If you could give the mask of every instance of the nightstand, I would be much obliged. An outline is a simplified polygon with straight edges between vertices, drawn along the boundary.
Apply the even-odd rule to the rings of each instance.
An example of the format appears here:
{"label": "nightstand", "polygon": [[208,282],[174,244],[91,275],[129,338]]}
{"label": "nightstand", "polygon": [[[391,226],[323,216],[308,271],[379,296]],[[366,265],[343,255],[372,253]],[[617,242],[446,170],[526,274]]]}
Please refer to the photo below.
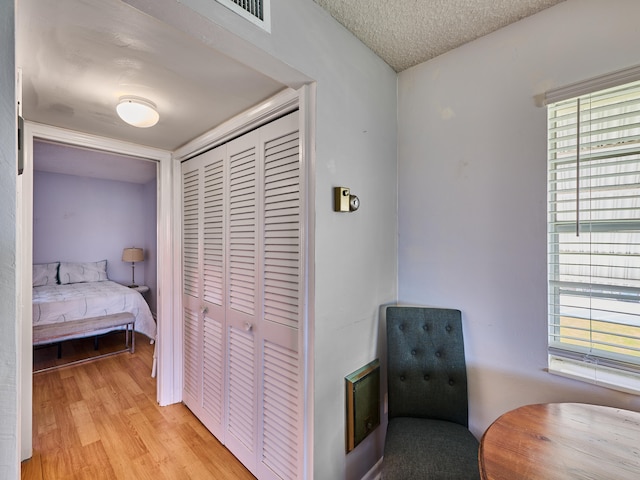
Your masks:
{"label": "nightstand", "polygon": [[142,294],[143,294],[149,291],[150,290],[149,286],[144,285],[140,285],[138,286],[132,287],[128,287],[131,288],[137,291]]}

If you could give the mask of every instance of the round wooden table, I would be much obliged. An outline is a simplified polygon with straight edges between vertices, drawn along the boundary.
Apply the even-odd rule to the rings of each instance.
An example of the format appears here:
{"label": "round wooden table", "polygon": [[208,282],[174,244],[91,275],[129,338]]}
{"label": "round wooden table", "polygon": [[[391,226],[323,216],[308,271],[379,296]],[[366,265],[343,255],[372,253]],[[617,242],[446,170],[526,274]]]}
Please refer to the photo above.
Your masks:
{"label": "round wooden table", "polygon": [[479,453],[479,463],[481,478],[485,480],[551,480],[570,479],[635,480],[640,479],[640,413],[609,407],[576,403],[526,405],[500,416],[487,430],[481,441]]}

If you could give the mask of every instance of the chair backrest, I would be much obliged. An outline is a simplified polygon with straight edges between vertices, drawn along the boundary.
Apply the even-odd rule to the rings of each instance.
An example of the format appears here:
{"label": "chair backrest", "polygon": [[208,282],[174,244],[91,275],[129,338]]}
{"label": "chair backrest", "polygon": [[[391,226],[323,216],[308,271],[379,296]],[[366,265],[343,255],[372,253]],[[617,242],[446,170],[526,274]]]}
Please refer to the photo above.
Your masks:
{"label": "chair backrest", "polygon": [[388,414],[390,419],[394,417],[417,417],[451,421],[468,427],[468,412],[467,379],[461,316],[461,311],[452,309],[413,307],[388,307],[386,311],[387,335]]}

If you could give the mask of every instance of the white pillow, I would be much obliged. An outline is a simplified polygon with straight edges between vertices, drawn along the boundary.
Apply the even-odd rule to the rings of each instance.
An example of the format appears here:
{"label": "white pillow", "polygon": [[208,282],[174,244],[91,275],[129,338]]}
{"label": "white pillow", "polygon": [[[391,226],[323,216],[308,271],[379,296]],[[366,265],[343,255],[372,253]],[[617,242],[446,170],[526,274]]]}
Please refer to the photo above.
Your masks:
{"label": "white pillow", "polygon": [[107,260],[101,260],[103,261],[95,262],[73,263],[61,262],[59,268],[59,278],[61,284],[65,284],[102,281],[108,280],[106,270]]}
{"label": "white pillow", "polygon": [[50,285],[54,285],[58,284],[58,272],[59,262],[53,262],[55,263],[39,264],[34,264],[32,273],[33,277],[33,287],[40,286]]}

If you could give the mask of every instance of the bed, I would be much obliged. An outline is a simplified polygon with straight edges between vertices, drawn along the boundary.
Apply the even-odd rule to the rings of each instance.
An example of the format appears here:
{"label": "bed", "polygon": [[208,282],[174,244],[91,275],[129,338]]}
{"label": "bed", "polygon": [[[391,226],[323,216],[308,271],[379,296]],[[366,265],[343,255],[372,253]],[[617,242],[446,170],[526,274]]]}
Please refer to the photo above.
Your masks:
{"label": "bed", "polygon": [[[109,280],[106,273],[106,260],[100,262],[82,263],[57,262],[33,266],[33,326],[64,322],[128,312],[135,316],[135,331],[143,334],[153,341],[156,337],[156,325],[148,305],[140,293],[125,286]],[[81,337],[87,335],[70,335],[57,340],[61,341]],[[100,330],[91,332],[91,336],[101,335],[111,330]]]}

